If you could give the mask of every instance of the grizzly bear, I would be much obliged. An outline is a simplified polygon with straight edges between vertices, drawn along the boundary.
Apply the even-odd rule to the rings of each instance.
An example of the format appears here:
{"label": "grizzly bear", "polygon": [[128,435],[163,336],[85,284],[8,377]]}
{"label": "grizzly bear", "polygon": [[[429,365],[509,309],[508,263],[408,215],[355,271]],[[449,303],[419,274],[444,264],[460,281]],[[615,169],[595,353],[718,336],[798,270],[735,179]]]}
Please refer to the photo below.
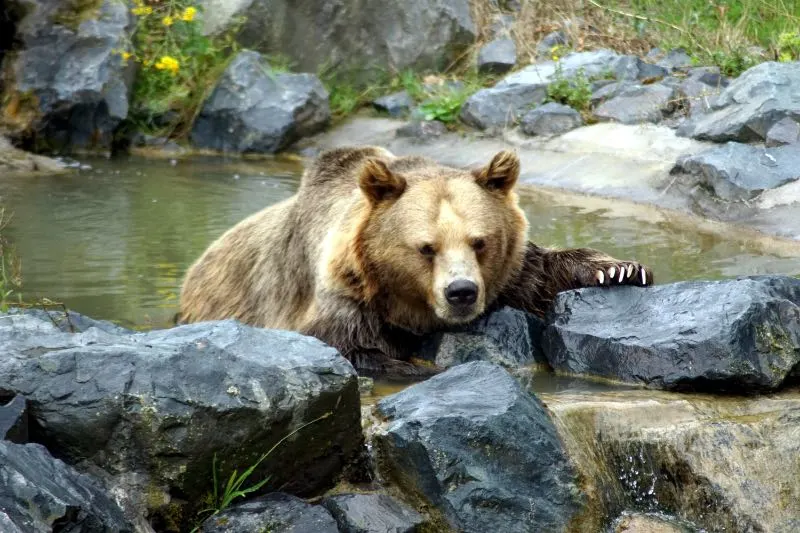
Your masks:
{"label": "grizzly bear", "polygon": [[231,318],[254,326],[293,330],[316,337],[341,351],[361,373],[419,373],[421,367],[408,362],[422,334],[471,321],[494,308],[507,305],[542,316],[558,292],[579,287],[624,284],[644,286],[652,283],[652,272],[635,261],[620,261],[593,249],[546,249],[527,241],[528,224],[514,189],[521,169],[518,157],[511,151],[498,152],[486,166],[472,171],[448,167],[422,157],[399,157],[379,147],[338,148],[322,153],[305,172],[296,195],[246,218],[217,239],[188,270],[182,287],[179,317],[181,323]]}

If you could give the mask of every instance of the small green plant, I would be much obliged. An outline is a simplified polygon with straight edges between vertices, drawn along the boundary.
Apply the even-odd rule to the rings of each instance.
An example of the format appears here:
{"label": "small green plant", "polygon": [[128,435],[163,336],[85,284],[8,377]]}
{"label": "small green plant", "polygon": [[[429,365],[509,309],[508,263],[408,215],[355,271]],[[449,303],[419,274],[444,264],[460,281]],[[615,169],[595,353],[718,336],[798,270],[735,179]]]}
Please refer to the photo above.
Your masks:
{"label": "small green plant", "polygon": [[421,101],[425,96],[425,88],[418,75],[409,69],[401,73],[392,85],[394,87],[398,86],[405,90],[414,101]]}
{"label": "small green plant", "polygon": [[571,78],[565,77],[561,63],[556,63],[555,80],[548,85],[547,90],[547,100],[567,105],[579,111],[587,111],[590,107],[592,91],[590,82],[587,78],[583,69],[579,69],[575,75]]}
{"label": "small green plant", "polygon": [[796,32],[784,32],[779,35],[776,46],[777,50],[778,60],[782,62],[788,62],[800,59],[800,33],[795,31]]}
{"label": "small green plant", "polygon": [[737,77],[745,71],[759,63],[759,60],[752,55],[743,50],[737,49],[728,52],[722,51],[714,51],[711,56],[711,61],[720,68],[720,70],[724,75],[732,77]]}
{"label": "small green plant", "polygon": [[215,81],[224,69],[236,46],[233,36],[237,29],[233,28],[219,36],[211,37],[204,35],[197,17],[201,9],[197,0],[168,0],[147,3],[143,0],[133,0],[132,13],[138,17],[131,51],[118,51],[123,64],[133,60],[139,64],[139,70],[133,90],[131,112],[132,121],[142,130],[157,134],[172,134],[179,137],[186,132]]}
{"label": "small green plant", "polygon": [[[283,437],[265,453],[261,455],[257,461],[240,474],[234,469],[223,488],[218,477],[217,458],[215,453],[212,462],[213,492],[210,497],[211,505],[198,513],[199,517],[205,515],[200,522],[218,514],[230,506],[236,500],[260,489],[270,480],[269,476],[250,486],[244,488],[244,484],[263,461],[285,441],[305,428],[332,415],[330,411],[321,416],[300,426]],[[192,529],[192,533],[199,530],[200,524]]]}
{"label": "small green plant", "polygon": [[425,120],[437,120],[447,124],[455,122],[458,118],[461,108],[469,96],[469,91],[463,90],[449,90],[433,96],[421,104],[419,108]]}

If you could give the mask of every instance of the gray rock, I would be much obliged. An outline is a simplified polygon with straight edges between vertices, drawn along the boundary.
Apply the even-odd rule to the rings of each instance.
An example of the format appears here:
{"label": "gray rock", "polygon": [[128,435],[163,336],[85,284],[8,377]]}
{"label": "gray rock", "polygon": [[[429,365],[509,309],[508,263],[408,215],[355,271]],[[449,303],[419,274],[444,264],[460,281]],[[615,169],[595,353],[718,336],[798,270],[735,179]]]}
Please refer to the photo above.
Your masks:
{"label": "gray rock", "polygon": [[494,40],[481,47],[477,60],[477,68],[480,73],[489,74],[503,74],[513,69],[516,64],[517,58],[516,46],[514,42],[511,38],[505,37]]}
{"label": "gray rock", "polygon": [[408,114],[411,108],[414,104],[414,101],[407,91],[401,91],[380,97],[371,103],[376,110],[387,113],[390,117],[399,117]]}
{"label": "gray rock", "polygon": [[486,362],[470,362],[458,366],[378,402],[377,413],[387,421],[373,438],[383,474],[406,493],[416,495],[441,512],[454,529],[468,533],[484,533],[488,531],[528,532],[534,522],[541,531],[562,531],[580,508],[582,496],[575,482],[574,473],[547,412],[541,402],[525,390],[500,366]]}
{"label": "gray rock", "polygon": [[712,110],[722,91],[720,87],[709,85],[696,78],[689,77],[676,86],[680,94],[683,105],[688,108],[689,116],[695,116],[706,113]]}
{"label": "gray rock", "polygon": [[675,517],[669,516],[659,513],[639,513],[625,512],[612,523],[609,533],[700,533],[699,528]]}
{"label": "gray rock", "polygon": [[469,0],[412,0],[404,2],[365,3],[359,0],[331,0],[321,3],[317,0],[202,0],[207,13],[215,14],[204,21],[208,31],[216,33],[229,27],[236,16],[243,15],[246,20],[237,38],[241,46],[267,54],[280,54],[290,58],[296,71],[319,72],[321,68],[336,73],[349,81],[378,81],[388,70],[399,72],[407,69],[441,71],[463,55],[477,38],[477,29],[471,15]]}
{"label": "gray rock", "polygon": [[615,63],[614,70],[615,75],[618,80],[651,80],[663,78],[669,74],[669,70],[661,66],[646,62],[636,56],[623,56]]}
{"label": "gray rock", "polygon": [[273,493],[246,502],[237,504],[204,521],[200,529],[200,533],[256,533],[260,532],[277,533],[339,533],[336,522],[324,507],[311,505],[296,497],[282,493]]}
{"label": "gray rock", "polygon": [[282,438],[305,423],[330,412],[330,416],[299,432],[299,446],[289,441],[275,450],[252,475],[255,480],[270,474],[272,483],[302,495],[326,487],[362,446],[357,378],[352,366],[333,349],[314,339],[289,332],[247,327],[234,321],[206,322],[146,333],[115,334],[93,327],[82,333],[63,333],[50,321],[25,314],[4,316],[0,323],[0,345],[4,346],[4,357],[0,359],[0,389],[24,395],[37,428],[36,440],[70,462],[96,466],[116,476],[135,474],[144,475],[150,501],[157,501],[159,491],[180,493],[188,501],[198,502],[210,488],[213,456],[218,458],[218,469],[226,476],[235,468],[242,472]]}
{"label": "gray rock", "polygon": [[195,146],[226,152],[243,153],[274,153],[286,148],[299,139],[317,132],[324,128],[330,120],[328,93],[317,77],[310,74],[271,73],[269,66],[259,53],[243,50],[232,60],[203,107],[193,126],[191,140]]}
{"label": "gray rock", "polygon": [[800,93],[794,89],[800,85],[800,62],[779,63],[775,62],[766,62],[749,69],[727,87],[716,101],[711,112],[693,117],[682,125],[678,130],[679,135],[718,142],[736,141],[743,142],[763,141],[771,127],[784,118],[800,119]]}
{"label": "gray rock", "polygon": [[775,147],[785,145],[797,144],[800,140],[800,124],[793,119],[787,117],[777,122],[768,130],[766,138],[766,147]]}
{"label": "gray rock", "polygon": [[675,89],[661,84],[652,85],[634,85],[623,88],[612,98],[602,103],[595,109],[594,116],[600,120],[610,120],[626,124],[655,123],[660,121],[675,110],[677,103],[677,94]]}
{"label": "gray rock", "polygon": [[779,389],[800,367],[800,278],[763,276],[711,282],[685,282],[643,288],[623,287],[619,290],[585,289],[561,293],[555,301],[542,341],[543,350],[555,371],[596,376],[672,390],[726,391],[740,393]]}
{"label": "gray rock", "polygon": [[515,20],[513,15],[506,13],[497,13],[492,18],[488,33],[490,39],[493,39],[511,36],[511,30],[514,24]]}
{"label": "gray rock", "polygon": [[472,361],[489,361],[511,369],[536,363],[548,362],[540,350],[540,342],[543,325],[542,321],[535,316],[516,309],[505,307],[485,316],[468,325],[429,335],[421,349],[420,357],[434,362],[438,367],[445,368]]}
{"label": "gray rock", "polygon": [[0,440],[5,440],[21,444],[28,443],[28,417],[26,401],[24,397],[20,395],[15,395],[3,405],[3,400],[0,394]]}
{"label": "gray rock", "polygon": [[343,494],[324,499],[323,504],[331,513],[336,520],[340,533],[416,533],[425,522],[424,518],[418,512],[387,495],[378,493],[368,494]]}
{"label": "gray rock", "polygon": [[126,519],[118,506],[107,496],[105,491],[98,483],[51,456],[43,446],[36,444],[23,445],[0,441],[0,528],[5,533],[48,533],[52,531],[70,531],[90,533],[133,533],[134,529]]}
{"label": "gray rock", "polygon": [[631,85],[630,82],[616,82],[612,80],[600,80],[603,82],[592,86],[592,94],[590,101],[593,106],[596,106],[603,102],[616,96],[625,89]]}
{"label": "gray rock", "polygon": [[545,35],[537,45],[536,50],[538,56],[542,58],[550,59],[553,53],[553,49],[559,46],[564,46],[569,44],[569,40],[567,35],[563,30],[558,30]]}
{"label": "gray rock", "polygon": [[729,201],[750,200],[765,190],[779,187],[800,178],[800,150],[795,146],[785,146],[765,149],[760,147],[732,142],[696,154],[680,157],[671,173],[676,174],[687,174],[693,176],[702,184],[713,191],[716,196]]}
{"label": "gray rock", "polygon": [[719,67],[712,67],[707,66],[703,67],[695,67],[687,70],[686,72],[689,79],[693,79],[710,86],[721,89],[725,88],[730,84],[730,80],[721,74]]}
{"label": "gray rock", "polygon": [[626,58],[610,50],[595,50],[593,51],[572,53],[560,59],[558,63],[554,61],[545,61],[531,65],[508,76],[499,82],[495,88],[507,88],[519,86],[546,86],[557,79],[559,67],[563,78],[570,79],[581,73],[587,78],[617,76],[618,65]]}
{"label": "gray rock", "polygon": [[482,130],[495,130],[514,125],[532,107],[543,103],[547,95],[547,84],[519,84],[510,86],[497,86],[477,91],[463,104],[459,117],[466,124]]}
{"label": "gray rock", "polygon": [[46,322],[48,321],[52,323],[62,332],[71,333],[84,332],[91,328],[96,328],[104,332],[112,334],[123,334],[134,333],[134,331],[117,325],[108,321],[95,319],[70,310],[47,310],[35,308],[10,308],[7,314],[25,314]]}
{"label": "gray rock", "polygon": [[416,141],[423,142],[430,139],[436,138],[447,132],[447,128],[445,124],[436,120],[429,121],[423,120],[415,120],[404,125],[396,130],[396,135],[400,137],[412,138]]}
{"label": "gray rock", "polygon": [[560,135],[583,125],[584,121],[580,113],[568,106],[551,102],[535,108],[524,115],[521,122],[521,128],[523,132],[528,135],[540,135],[545,136]]}
{"label": "gray rock", "polygon": [[96,11],[84,7],[84,13],[72,13],[76,7],[58,0],[12,0],[26,14],[19,24],[15,38],[20,48],[7,58],[4,67],[7,73],[4,93],[0,98],[3,102],[18,101],[21,107],[15,118],[7,120],[5,125],[14,139],[35,151],[62,152],[110,152],[114,130],[128,116],[129,98],[134,65],[124,65],[116,51],[129,49],[128,41],[134,25],[127,4],[113,0],[103,0],[92,4]]}
{"label": "gray rock", "polygon": [[672,49],[668,53],[657,59],[656,64],[670,72],[682,70],[686,69],[692,66],[693,62],[691,56],[682,49]]}

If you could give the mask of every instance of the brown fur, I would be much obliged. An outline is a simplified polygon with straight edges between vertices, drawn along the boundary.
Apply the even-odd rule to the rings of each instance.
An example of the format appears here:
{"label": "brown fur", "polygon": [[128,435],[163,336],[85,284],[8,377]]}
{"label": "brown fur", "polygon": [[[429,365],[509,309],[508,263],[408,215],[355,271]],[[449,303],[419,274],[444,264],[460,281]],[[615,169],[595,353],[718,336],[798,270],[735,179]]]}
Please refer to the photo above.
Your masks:
{"label": "brown fur", "polygon": [[[187,272],[181,295],[180,322],[233,318],[254,326],[294,330],[317,337],[338,349],[363,371],[411,370],[407,360],[421,334],[472,320],[494,306],[508,305],[543,316],[558,291],[585,286],[614,283],[642,283],[639,263],[619,261],[592,249],[550,250],[526,242],[527,222],[513,190],[520,171],[518,157],[510,151],[499,152],[485,167],[471,172],[442,166],[420,157],[397,157],[378,147],[340,148],[323,153],[304,174],[297,195],[246,218],[215,241]],[[456,279],[471,279],[478,289],[477,302],[466,310],[450,304],[444,290]],[[622,281],[617,278],[620,267],[625,269]],[[645,285],[653,282],[648,270]],[[606,273],[600,283],[598,271]]]}

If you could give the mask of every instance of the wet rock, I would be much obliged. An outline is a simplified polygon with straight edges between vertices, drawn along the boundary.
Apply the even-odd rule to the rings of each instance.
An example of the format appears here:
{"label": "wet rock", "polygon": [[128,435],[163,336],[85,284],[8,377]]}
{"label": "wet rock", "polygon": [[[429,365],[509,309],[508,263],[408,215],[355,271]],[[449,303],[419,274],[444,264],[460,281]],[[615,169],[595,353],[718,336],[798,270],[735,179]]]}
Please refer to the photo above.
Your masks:
{"label": "wet rock", "polygon": [[514,41],[509,37],[494,40],[488,43],[481,48],[478,54],[477,63],[477,68],[480,73],[489,74],[503,74],[513,69],[516,64],[517,58],[516,46]]}
{"label": "wet rock", "polygon": [[414,104],[414,101],[407,91],[400,91],[376,99],[371,103],[376,110],[386,113],[392,117],[399,117],[407,114]]}
{"label": "wet rock", "polygon": [[626,124],[657,123],[674,111],[676,106],[676,89],[660,84],[652,85],[631,85],[620,90],[615,96],[599,105],[594,112],[595,117],[601,120],[610,120]]}
{"label": "wet rock", "polygon": [[460,119],[468,125],[483,130],[496,130],[512,126],[532,107],[543,103],[547,95],[547,84],[531,84],[501,85],[477,91],[463,105],[460,114]]}
{"label": "wet rock", "polygon": [[766,147],[775,147],[785,145],[797,144],[800,140],[800,124],[795,120],[791,118],[784,118],[773,125],[768,131],[766,137]]}
{"label": "wet rock", "polygon": [[708,113],[691,118],[678,129],[678,134],[698,139],[719,142],[736,141],[745,143],[764,140],[770,128],[785,117],[800,119],[800,94],[793,89],[800,84],[800,62],[790,62],[784,63],[766,62],[749,69],[727,87],[713,105],[713,109]]}
{"label": "wet rock", "polygon": [[221,472],[243,471],[292,430],[329,412],[330,416],[301,431],[302,447],[289,441],[275,450],[252,475],[255,480],[271,474],[271,482],[285,490],[303,494],[326,488],[361,446],[357,377],[351,365],[335,351],[317,340],[289,332],[246,327],[234,321],[209,322],[144,333],[119,334],[92,327],[81,333],[63,333],[50,321],[26,314],[4,316],[0,323],[0,342],[4,347],[4,357],[0,361],[0,389],[26,396],[35,431],[30,436],[64,459],[103,469],[110,474],[109,484],[127,485],[129,475],[137,474],[136,485],[148,487],[148,501],[170,501],[171,494],[196,503],[210,488],[213,457],[216,453]]}
{"label": "wet rock", "polygon": [[127,118],[133,65],[124,65],[116,51],[127,50],[133,23],[127,4],[111,0],[92,1],[79,12],[73,4],[55,0],[13,0],[26,14],[17,27],[18,49],[6,58],[5,67],[7,74],[4,93],[0,99],[5,105],[3,121],[11,136],[26,147],[38,152],[109,152],[114,132],[121,122]]}
{"label": "wet rock", "polygon": [[536,316],[508,307],[504,307],[485,316],[470,324],[429,335],[421,350],[420,357],[435,362],[437,366],[445,368],[472,361],[489,361],[511,369],[536,363],[546,363],[546,359],[540,350],[540,340],[544,325]]}
{"label": "wet rock", "polygon": [[21,444],[27,443],[28,439],[28,418],[26,401],[24,397],[20,395],[16,395],[6,402],[0,394],[0,440],[5,440]]}
{"label": "wet rock", "polygon": [[649,515],[666,512],[682,519],[668,521],[680,531],[792,532],[800,530],[800,486],[796,481],[800,475],[800,441],[795,437],[800,421],[800,395],[794,392],[747,398],[716,398],[705,395],[680,395],[656,391],[635,390],[625,391],[542,395],[552,413],[571,458],[588,484],[587,516],[597,521],[584,523],[582,531],[602,531],[602,517],[614,516],[620,509],[635,509]]}
{"label": "wet rock", "polygon": [[105,491],[95,480],[79,473],[61,461],[53,458],[42,445],[34,444],[23,445],[0,441],[0,525],[3,531],[9,533],[42,533],[54,531],[77,531],[89,533],[104,533],[108,532],[133,533],[134,529],[126,519],[118,506],[107,496]]}
{"label": "wet rock", "polygon": [[580,113],[568,106],[551,102],[535,108],[524,115],[521,122],[521,130],[527,135],[539,135],[546,136],[559,135],[565,133],[583,125],[584,121]]}
{"label": "wet rock", "polygon": [[388,422],[374,435],[374,442],[384,476],[394,482],[404,493],[417,495],[443,515],[453,528],[468,533],[492,531],[516,532],[529,531],[532,522],[544,531],[557,531],[565,528],[579,508],[581,497],[576,485],[573,471],[546,410],[536,398],[522,389],[516,380],[498,365],[485,362],[473,362],[460,365],[379,402],[377,412]]}
{"label": "wet rock", "polygon": [[59,174],[68,172],[67,166],[63,163],[51,158],[26,152],[15,147],[12,144],[6,137],[0,135],[0,175],[7,177],[17,176]]}
{"label": "wet rock", "polygon": [[564,46],[569,44],[569,40],[567,35],[563,30],[558,30],[545,35],[537,45],[536,50],[538,56],[543,58],[550,59],[552,56],[555,49],[560,46]]}
{"label": "wet rock", "polygon": [[376,494],[346,494],[334,496],[326,499],[323,504],[335,518],[341,533],[416,533],[425,522],[424,518],[418,512],[387,495],[375,493]]}
{"label": "wet rock", "polygon": [[670,390],[693,390],[741,393],[778,389],[798,373],[800,360],[800,278],[764,276],[712,282],[688,282],[658,285],[643,289],[625,287],[620,290],[584,289],[562,293],[556,299],[542,339],[542,348],[552,367],[566,373],[596,376]]}
{"label": "wet rock", "polygon": [[399,128],[396,132],[396,136],[411,138],[417,141],[421,142],[438,137],[447,132],[447,128],[445,124],[436,120],[415,120]]}
{"label": "wet rock", "polygon": [[612,523],[610,533],[699,533],[697,529],[674,518],[663,515],[659,513],[624,513]]}
{"label": "wet rock", "polygon": [[731,142],[696,154],[679,158],[672,170],[673,174],[687,174],[693,176],[697,181],[713,191],[716,196],[729,201],[750,200],[766,190],[776,188],[796,180],[800,177],[800,150],[795,146],[785,146],[767,149],[739,143]]}
{"label": "wet rock", "polygon": [[205,520],[200,529],[200,533],[241,533],[245,532],[294,533],[339,533],[336,522],[331,515],[324,507],[311,505],[296,497],[282,493],[272,493],[255,499],[234,505],[221,513]]}
{"label": "wet rock", "polygon": [[191,141],[195,146],[224,152],[245,153],[249,152],[272,153],[282,150],[301,138],[317,132],[324,128],[331,119],[327,91],[317,77],[311,74],[274,73],[260,54],[252,51],[242,51],[233,59],[210,96],[206,101],[192,128]]}
{"label": "wet rock", "polygon": [[477,39],[477,29],[471,15],[469,0],[414,0],[403,2],[385,2],[367,5],[358,0],[329,0],[322,4],[316,0],[202,0],[205,12],[215,14],[204,20],[207,32],[218,33],[230,27],[238,15],[247,19],[237,37],[240,46],[268,54],[280,54],[290,59],[296,71],[317,72],[322,68],[341,75],[349,81],[377,81],[389,70],[399,72],[408,69],[419,71],[442,71],[461,56]]}

